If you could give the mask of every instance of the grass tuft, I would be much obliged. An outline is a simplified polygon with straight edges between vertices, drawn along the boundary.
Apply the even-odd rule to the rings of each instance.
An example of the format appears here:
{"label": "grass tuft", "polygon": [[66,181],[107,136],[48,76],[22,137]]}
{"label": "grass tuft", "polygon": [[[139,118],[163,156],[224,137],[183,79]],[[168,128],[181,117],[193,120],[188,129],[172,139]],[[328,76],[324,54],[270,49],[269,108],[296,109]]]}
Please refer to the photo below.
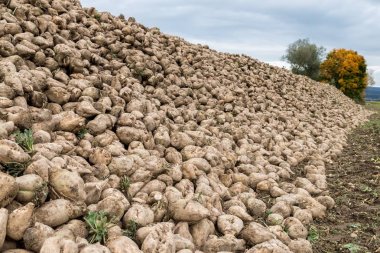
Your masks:
{"label": "grass tuft", "polygon": [[17,144],[21,147],[28,153],[32,153],[34,150],[34,143],[33,134],[32,130],[28,129],[23,130],[25,131],[16,131],[13,135]]}
{"label": "grass tuft", "polygon": [[99,242],[104,244],[106,242],[108,235],[108,229],[113,226],[112,221],[113,220],[109,218],[107,213],[102,211],[90,211],[84,218],[85,221],[89,229],[89,242],[91,243],[95,243]]}
{"label": "grass tuft", "polygon": [[271,214],[274,213],[270,210],[266,210],[265,213],[265,217],[267,217]]}
{"label": "grass tuft", "polygon": [[94,16],[95,19],[99,22],[100,22],[101,16],[101,14],[100,13],[96,13]]}
{"label": "grass tuft", "polygon": [[127,192],[129,188],[131,183],[129,177],[127,176],[123,176],[120,181],[120,189],[123,193],[127,194]]}
{"label": "grass tuft", "polygon": [[137,223],[133,220],[128,220],[127,222],[126,229],[123,231],[124,235],[125,235],[132,239],[133,240],[135,239],[137,230],[138,230],[138,223]]}
{"label": "grass tuft", "polygon": [[4,171],[8,174],[14,177],[18,177],[19,176],[23,173],[26,168],[26,164],[14,162],[10,162],[2,165]]}
{"label": "grass tuft", "polygon": [[360,252],[361,248],[362,249],[359,245],[353,243],[349,243],[342,246],[344,247],[341,248],[349,250],[350,253],[356,253]]}
{"label": "grass tuft", "polygon": [[80,140],[82,140],[88,132],[89,131],[85,128],[80,129],[76,134],[76,137]]}
{"label": "grass tuft", "polygon": [[310,243],[314,243],[318,241],[319,239],[319,231],[315,226],[311,226],[308,233],[307,239]]}

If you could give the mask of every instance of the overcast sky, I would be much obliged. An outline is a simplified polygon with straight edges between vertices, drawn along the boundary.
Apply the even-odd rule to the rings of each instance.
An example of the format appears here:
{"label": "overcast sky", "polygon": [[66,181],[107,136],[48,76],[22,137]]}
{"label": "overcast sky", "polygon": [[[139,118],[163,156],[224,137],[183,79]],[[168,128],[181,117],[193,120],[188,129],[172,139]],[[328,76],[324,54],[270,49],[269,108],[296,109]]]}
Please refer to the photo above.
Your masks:
{"label": "overcast sky", "polygon": [[108,11],[115,15],[124,14],[126,18],[131,16],[144,25],[150,27],[158,27],[164,33],[180,36],[191,42],[205,44],[216,50],[233,53],[242,53],[275,65],[282,65],[280,58],[285,52],[287,45],[300,38],[309,38],[313,43],[326,47],[328,51],[334,48],[340,48],[353,49],[366,58],[368,67],[375,70],[376,85],[380,87],[380,0],[239,0],[82,0],[82,6],[87,7],[94,7],[101,11]]}

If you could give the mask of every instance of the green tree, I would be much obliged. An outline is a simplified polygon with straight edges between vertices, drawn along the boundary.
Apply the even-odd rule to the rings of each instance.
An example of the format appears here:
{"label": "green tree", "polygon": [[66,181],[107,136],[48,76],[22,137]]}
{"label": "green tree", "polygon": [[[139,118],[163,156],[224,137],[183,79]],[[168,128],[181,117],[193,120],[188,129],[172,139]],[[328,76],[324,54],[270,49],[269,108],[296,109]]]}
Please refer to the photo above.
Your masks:
{"label": "green tree", "polygon": [[292,72],[296,74],[299,74],[307,76],[315,80],[319,80],[320,69],[320,65],[324,56],[326,49],[323,47],[318,47],[316,44],[310,43],[309,39],[300,39],[289,45],[284,56],[282,56],[282,60],[284,60],[290,63]]}

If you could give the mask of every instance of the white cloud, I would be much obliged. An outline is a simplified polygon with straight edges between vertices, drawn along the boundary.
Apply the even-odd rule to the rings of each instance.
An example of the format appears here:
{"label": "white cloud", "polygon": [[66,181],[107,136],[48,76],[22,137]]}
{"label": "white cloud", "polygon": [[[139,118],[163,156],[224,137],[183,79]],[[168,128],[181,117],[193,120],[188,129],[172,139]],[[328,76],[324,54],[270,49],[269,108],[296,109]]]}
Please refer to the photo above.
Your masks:
{"label": "white cloud", "polygon": [[367,68],[374,71],[375,72],[380,72],[380,66],[368,66]]}
{"label": "white cloud", "polygon": [[285,52],[286,49],[287,48],[274,42],[265,44],[261,43],[254,42],[250,43],[238,41],[233,42],[231,41],[221,41],[205,40],[201,40],[194,38],[185,38],[190,42],[196,44],[200,44],[207,45],[211,48],[222,52],[242,54],[246,54],[258,59],[262,61],[266,61],[267,56],[268,57],[276,59],[279,54],[278,60],[280,60],[281,55]]}
{"label": "white cloud", "polygon": [[[82,0],[83,6],[93,6],[100,10],[109,11],[116,15],[123,13],[126,17],[133,16],[141,23],[147,26],[158,27],[164,32],[182,37],[189,41],[207,44],[212,48],[226,52],[247,54],[262,61],[278,63],[288,44],[300,38],[309,38],[313,42],[325,47],[329,50],[336,48],[343,48],[352,49],[363,55],[370,66],[380,66],[380,4],[380,0],[290,0],[286,1],[276,0],[206,0]],[[380,84],[380,78],[376,70],[376,78]]]}
{"label": "white cloud", "polygon": [[290,64],[286,62],[282,61],[268,61],[267,63],[273,66],[287,68],[285,69],[290,69]]}

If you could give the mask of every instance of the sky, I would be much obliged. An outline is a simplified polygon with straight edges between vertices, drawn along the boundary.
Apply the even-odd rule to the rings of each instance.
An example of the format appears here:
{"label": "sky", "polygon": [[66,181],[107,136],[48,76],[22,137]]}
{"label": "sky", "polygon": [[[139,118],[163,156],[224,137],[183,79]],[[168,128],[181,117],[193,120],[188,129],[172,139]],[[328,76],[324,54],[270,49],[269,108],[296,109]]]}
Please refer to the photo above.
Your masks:
{"label": "sky", "polygon": [[354,50],[365,57],[369,69],[373,69],[376,85],[380,87],[380,0],[238,0],[82,0],[81,4],[85,7],[94,7],[100,11],[107,11],[115,15],[123,14],[126,18],[133,17],[140,23],[148,27],[158,27],[163,33],[179,36],[191,42],[205,44],[219,51],[233,53],[246,54],[265,62],[279,66],[287,65],[280,60],[288,45],[298,39],[309,38],[311,42],[324,47],[329,51],[335,48],[344,48]]}

